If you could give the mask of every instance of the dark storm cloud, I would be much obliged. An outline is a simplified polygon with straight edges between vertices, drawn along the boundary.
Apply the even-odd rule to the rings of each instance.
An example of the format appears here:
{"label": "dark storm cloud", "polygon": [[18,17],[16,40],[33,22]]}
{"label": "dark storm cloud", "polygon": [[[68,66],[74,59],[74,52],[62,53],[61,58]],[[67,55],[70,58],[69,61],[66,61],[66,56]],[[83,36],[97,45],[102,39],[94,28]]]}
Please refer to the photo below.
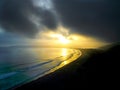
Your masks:
{"label": "dark storm cloud", "polygon": [[64,25],[68,26],[66,27],[70,27],[74,30],[71,32],[76,32],[89,35],[96,36],[109,41],[120,41],[120,8],[120,1],[118,0],[54,0],[54,4],[59,15]]}
{"label": "dark storm cloud", "polygon": [[41,23],[42,23],[48,28],[53,29],[57,28],[57,25],[58,23],[56,15],[51,12],[52,11],[46,10],[42,10],[38,9],[39,15],[38,13],[39,17],[41,17],[42,18]]}
{"label": "dark storm cloud", "polygon": [[36,23],[39,23],[42,27],[42,25],[48,28],[55,28],[57,24],[57,22],[54,15],[51,11],[46,10],[42,10],[40,7],[36,7],[33,3],[34,0],[33,1],[31,0],[0,0],[0,24],[6,31],[11,32],[15,32],[23,34],[23,35],[30,36],[30,37],[35,35],[41,27],[38,28],[35,23],[31,20],[31,16],[33,15],[41,20],[40,21]]}
{"label": "dark storm cloud", "polygon": [[[119,32],[120,26],[120,1],[118,0],[52,0],[54,2],[55,13],[54,10],[49,9],[51,7],[47,4],[50,4],[49,0],[0,0],[0,26],[2,26],[2,28],[8,32],[15,32],[20,33],[26,36],[28,36],[30,37],[35,35],[38,31],[43,29],[43,27],[46,27],[51,29],[55,29],[58,25],[59,22],[63,24],[66,26],[71,28],[71,32],[85,34],[98,37],[109,41],[120,41],[120,30]],[[37,6],[32,2],[39,1],[42,3],[41,5],[45,4],[44,9],[41,7]],[[48,9],[45,9],[45,7],[48,8]],[[32,17],[33,15],[34,17],[34,18]],[[37,26],[38,24],[39,26],[39,27]]]}

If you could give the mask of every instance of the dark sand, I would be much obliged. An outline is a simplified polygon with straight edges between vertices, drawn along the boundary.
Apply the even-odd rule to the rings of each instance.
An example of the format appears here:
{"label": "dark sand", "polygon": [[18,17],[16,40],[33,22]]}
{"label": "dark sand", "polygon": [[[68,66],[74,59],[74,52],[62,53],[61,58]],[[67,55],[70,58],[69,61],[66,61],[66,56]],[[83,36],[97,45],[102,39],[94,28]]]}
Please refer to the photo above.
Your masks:
{"label": "dark sand", "polygon": [[38,79],[34,81],[19,87],[13,89],[18,90],[61,90],[70,89],[74,90],[78,89],[77,90],[85,88],[92,89],[92,88],[96,89],[113,88],[119,88],[119,79],[118,79],[120,76],[119,71],[120,71],[119,67],[120,69],[119,59],[120,61],[120,46],[118,45],[114,46],[113,46],[107,50],[103,51],[104,50],[85,49],[87,50],[83,49],[82,50],[83,55],[75,61],[52,73]]}

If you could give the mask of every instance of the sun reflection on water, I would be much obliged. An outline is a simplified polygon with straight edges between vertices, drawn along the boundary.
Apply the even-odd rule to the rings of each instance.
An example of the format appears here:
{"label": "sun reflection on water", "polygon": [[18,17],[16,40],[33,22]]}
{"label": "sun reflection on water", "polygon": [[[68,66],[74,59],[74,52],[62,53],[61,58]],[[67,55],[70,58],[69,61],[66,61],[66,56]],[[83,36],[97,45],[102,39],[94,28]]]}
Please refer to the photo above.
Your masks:
{"label": "sun reflection on water", "polygon": [[66,65],[71,62],[69,61],[63,61],[62,64],[64,65]]}
{"label": "sun reflection on water", "polygon": [[74,50],[76,49],[72,50],[74,49],[70,50],[66,48],[62,48],[61,50],[61,54],[62,58],[59,59],[64,59],[60,61],[62,61],[61,64],[52,69],[51,69],[49,73],[53,72],[58,69],[72,62],[82,55],[82,52],[79,50]]}
{"label": "sun reflection on water", "polygon": [[62,48],[61,54],[63,55],[61,56],[67,56],[68,52],[69,51],[65,48]]}

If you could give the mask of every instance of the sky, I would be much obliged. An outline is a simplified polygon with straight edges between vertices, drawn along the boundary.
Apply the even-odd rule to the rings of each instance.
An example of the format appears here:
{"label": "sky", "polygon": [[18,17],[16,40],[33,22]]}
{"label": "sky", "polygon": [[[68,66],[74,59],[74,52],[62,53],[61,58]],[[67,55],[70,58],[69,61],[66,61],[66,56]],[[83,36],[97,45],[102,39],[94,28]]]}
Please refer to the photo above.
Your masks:
{"label": "sky", "polygon": [[[17,43],[23,41],[23,43],[30,41],[32,43],[35,41],[39,42],[40,45],[45,45],[47,44],[52,45],[50,40],[54,40],[54,45],[57,40],[67,42],[72,41],[68,44],[73,43],[70,45],[76,44],[76,46],[81,46],[79,45],[83,44],[82,46],[89,43],[93,46],[96,44],[99,44],[105,42],[119,42],[120,40],[120,4],[119,6],[120,1],[118,0],[0,0],[0,42],[8,42],[8,40],[8,39],[11,39],[11,41],[9,40],[10,43],[11,42]],[[51,38],[49,34],[53,34]],[[82,44],[77,44],[79,42]],[[77,37],[77,39],[74,38]]]}

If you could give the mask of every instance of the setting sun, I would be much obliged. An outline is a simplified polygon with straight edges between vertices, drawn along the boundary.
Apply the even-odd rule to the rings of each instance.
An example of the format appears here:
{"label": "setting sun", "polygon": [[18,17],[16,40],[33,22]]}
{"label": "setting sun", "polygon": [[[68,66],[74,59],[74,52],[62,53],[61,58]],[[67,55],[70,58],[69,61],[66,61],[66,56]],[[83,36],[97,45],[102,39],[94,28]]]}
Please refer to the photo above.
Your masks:
{"label": "setting sun", "polygon": [[64,36],[60,36],[59,38],[58,36],[59,41],[63,44],[68,44],[70,41],[66,38]]}
{"label": "setting sun", "polygon": [[75,48],[73,47],[80,48],[93,48],[100,47],[106,44],[105,42],[101,41],[96,38],[88,36],[87,36],[80,34],[70,33],[70,30],[64,27],[60,26],[59,26],[57,30],[54,31],[46,29],[46,31],[44,31],[40,32],[37,36],[38,36],[38,39],[36,39],[37,43],[42,46],[55,47],[70,47]]}
{"label": "setting sun", "polygon": [[59,43],[60,42],[62,44],[67,44],[71,41],[68,39],[66,39],[68,38],[62,35],[63,34],[54,33],[50,33],[50,37],[53,38],[57,39]]}

